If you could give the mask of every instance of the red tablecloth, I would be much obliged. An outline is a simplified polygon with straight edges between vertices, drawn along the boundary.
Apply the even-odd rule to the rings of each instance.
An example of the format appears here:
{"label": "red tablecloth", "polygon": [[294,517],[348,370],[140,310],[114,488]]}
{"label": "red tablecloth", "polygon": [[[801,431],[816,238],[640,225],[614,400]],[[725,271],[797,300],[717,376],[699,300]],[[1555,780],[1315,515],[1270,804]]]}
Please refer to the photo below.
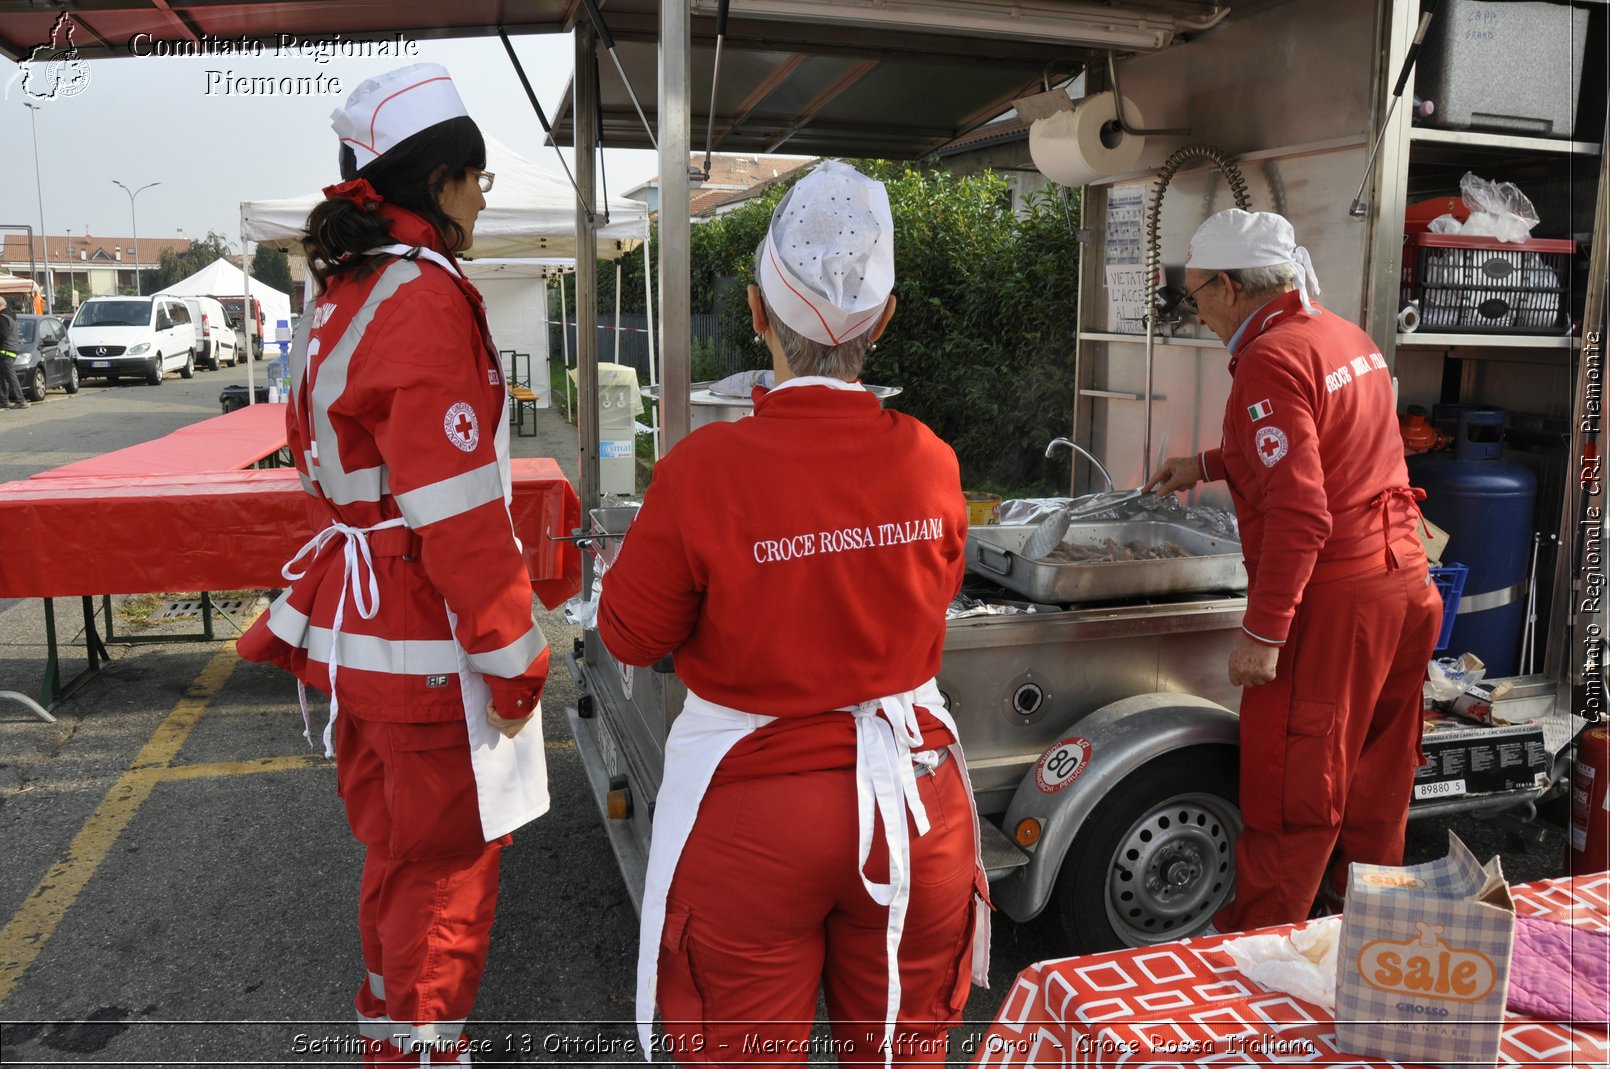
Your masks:
{"label": "red tablecloth", "polygon": [[[1020,973],[974,1056],[973,1067],[1144,1066],[1148,1069],[1285,1064],[1337,1066],[1398,1065],[1365,1060],[1336,1048],[1332,1017],[1323,1009],[1288,995],[1270,992],[1243,976],[1217,947],[1235,936],[1217,936],[1136,949],[1037,963]],[[1610,1058],[1606,1033],[1508,1014],[1499,1066],[1604,1066]],[[1610,932],[1610,873],[1519,885],[1512,889],[1518,912]]]}
{"label": "red tablecloth", "polygon": [[160,438],[92,457],[33,475],[32,480],[105,476],[145,476],[230,471],[248,468],[287,445],[285,404],[262,404],[249,406],[180,428]]}
{"label": "red tablecloth", "polygon": [[[178,591],[276,588],[285,585],[280,568],[315,532],[309,502],[294,468],[163,475],[38,478],[0,485],[0,532],[4,532],[6,551],[0,555],[0,598],[45,597]],[[579,500],[554,461],[545,457],[512,460],[514,499],[511,511],[538,597],[553,608],[580,588],[580,555],[572,543],[550,540],[549,535],[566,536],[579,525]]]}

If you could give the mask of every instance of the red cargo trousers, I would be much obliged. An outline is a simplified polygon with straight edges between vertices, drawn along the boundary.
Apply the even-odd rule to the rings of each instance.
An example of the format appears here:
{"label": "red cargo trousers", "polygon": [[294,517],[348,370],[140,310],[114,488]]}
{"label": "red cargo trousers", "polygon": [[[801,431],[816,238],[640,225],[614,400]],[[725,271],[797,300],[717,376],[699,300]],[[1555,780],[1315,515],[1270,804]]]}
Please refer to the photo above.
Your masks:
{"label": "red cargo trousers", "polygon": [[[887,998],[886,909],[869,898],[857,870],[857,804],[853,768],[769,776],[713,785],[706,794],[671,885],[660,952],[658,997],[668,1058],[682,1064],[805,1064],[813,1054],[832,1053],[840,1064],[883,1064]],[[948,1028],[959,1020],[970,990],[973,895],[977,870],[970,803],[955,759],[916,779],[931,827],[920,839],[907,815],[913,880],[899,956],[901,999],[892,1047],[894,1066],[946,1063]],[[886,881],[888,858],[881,824],[875,825],[866,875]],[[832,1043],[819,1049],[810,1042],[819,989],[824,990]]]}
{"label": "red cargo trousers", "polygon": [[501,850],[512,837],[484,842],[465,722],[395,723],[369,720],[343,709],[336,726],[338,782],[353,833],[367,848],[361,884],[358,917],[362,954],[368,974],[354,999],[366,1048],[363,1064],[422,1064],[420,1052],[428,1052],[430,1064],[458,1064],[466,1043],[462,1032],[477,995],[486,959],[497,900]]}
{"label": "red cargo trousers", "polygon": [[1401,864],[1414,771],[1419,761],[1423,681],[1440,625],[1442,602],[1417,541],[1394,545],[1399,567],[1355,577],[1324,579],[1322,567],[1306,587],[1272,682],[1244,690],[1240,710],[1240,806],[1245,826],[1236,845],[1236,896],[1212,921],[1219,931],[1238,931],[1306,919],[1328,871],[1333,892],[1345,892],[1349,863]]}

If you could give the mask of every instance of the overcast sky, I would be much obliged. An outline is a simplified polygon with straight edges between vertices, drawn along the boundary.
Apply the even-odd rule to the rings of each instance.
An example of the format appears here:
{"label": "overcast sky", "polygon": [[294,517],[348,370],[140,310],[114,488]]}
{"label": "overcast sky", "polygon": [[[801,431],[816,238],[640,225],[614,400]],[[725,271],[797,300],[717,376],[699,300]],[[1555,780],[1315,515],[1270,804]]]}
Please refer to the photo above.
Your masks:
{"label": "overcast sky", "polygon": [[[287,55],[180,57],[142,56],[90,61],[88,84],[74,95],[34,101],[45,226],[50,234],[130,236],[130,199],[112,180],[136,189],[154,181],[162,184],[139,193],[136,204],[140,237],[201,236],[214,229],[238,241],[239,202],[304,194],[336,181],[336,142],[328,117],[350,90],[366,77],[412,62],[438,62],[447,67],[481,130],[543,167],[560,171],[554,149],[544,146],[542,130],[499,39],[493,38],[417,42],[419,55],[398,60],[331,57],[327,62]],[[0,102],[0,224],[40,225],[28,96],[14,79]],[[572,69],[573,51],[569,34],[511,38],[534,89],[550,119],[556,112]],[[340,94],[260,97],[226,93],[223,71],[246,77],[339,77]],[[657,174],[656,157],[649,151],[605,150],[608,190],[613,197]],[[619,77],[607,63],[602,77]]]}

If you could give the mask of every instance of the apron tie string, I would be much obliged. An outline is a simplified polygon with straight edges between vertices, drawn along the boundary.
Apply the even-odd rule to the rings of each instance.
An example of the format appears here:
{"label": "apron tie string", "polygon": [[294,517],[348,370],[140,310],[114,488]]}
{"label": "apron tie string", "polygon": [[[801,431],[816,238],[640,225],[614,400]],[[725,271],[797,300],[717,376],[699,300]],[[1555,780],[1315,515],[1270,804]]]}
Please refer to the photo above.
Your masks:
{"label": "apron tie string", "polygon": [[[375,531],[406,526],[405,518],[398,516],[368,527],[355,527],[335,521],[313,536],[282,568],[282,577],[293,582],[303,577],[311,564],[326,547],[338,538],[342,540],[343,566],[341,589],[332,624],[328,667],[330,714],[322,736],[325,757],[334,757],[332,742],[333,729],[338,713],[336,679],[339,660],[339,642],[349,593],[360,617],[365,620],[373,619],[380,608],[380,595],[367,535]],[[299,698],[304,720],[304,737],[311,743],[311,726],[305,686],[299,681]],[[296,567],[305,557],[307,561],[299,571]]]}
{"label": "apron tie string", "polygon": [[[886,929],[887,995],[884,1035],[885,1066],[891,1065],[895,1028],[901,997],[898,954],[909,904],[911,877],[909,834],[905,820],[908,810],[919,836],[926,835],[931,826],[917,788],[911,749],[923,745],[912,691],[850,706],[857,733],[858,872],[869,897],[889,910]],[[872,845],[874,810],[882,821],[889,868],[888,882],[871,881],[865,871]]]}
{"label": "apron tie string", "polygon": [[1417,503],[1426,497],[1425,491],[1417,487],[1402,486],[1389,488],[1376,496],[1368,505],[1371,510],[1380,510],[1382,517],[1381,525],[1385,564],[1389,571],[1395,570],[1400,566],[1391,544],[1391,519],[1389,505],[1395,499],[1403,499],[1407,502],[1415,518],[1423,521],[1423,516]]}

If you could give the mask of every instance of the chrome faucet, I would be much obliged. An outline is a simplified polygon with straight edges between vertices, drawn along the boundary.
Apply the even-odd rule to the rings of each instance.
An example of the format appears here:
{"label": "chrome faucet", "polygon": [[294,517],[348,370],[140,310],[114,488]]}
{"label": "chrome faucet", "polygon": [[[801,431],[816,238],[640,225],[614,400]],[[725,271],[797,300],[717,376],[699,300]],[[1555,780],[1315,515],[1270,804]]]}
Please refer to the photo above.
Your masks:
{"label": "chrome faucet", "polygon": [[1107,482],[1109,490],[1116,490],[1115,483],[1110,473],[1098,458],[1081,446],[1066,437],[1056,437],[1047,446],[1044,454],[1046,458],[1052,457],[1055,450],[1058,446],[1065,446],[1087,458]]}

